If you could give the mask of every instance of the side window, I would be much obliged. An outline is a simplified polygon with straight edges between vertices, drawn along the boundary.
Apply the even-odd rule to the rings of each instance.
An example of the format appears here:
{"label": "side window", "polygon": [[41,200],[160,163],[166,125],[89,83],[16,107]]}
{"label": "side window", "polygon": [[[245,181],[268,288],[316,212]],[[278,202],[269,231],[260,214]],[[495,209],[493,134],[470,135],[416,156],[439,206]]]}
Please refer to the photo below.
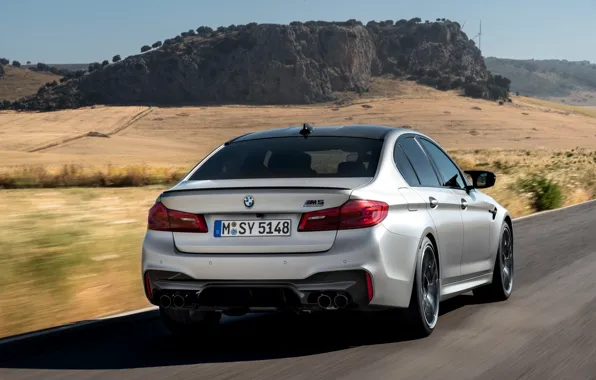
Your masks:
{"label": "side window", "polygon": [[418,178],[421,186],[437,187],[441,186],[429,159],[420,146],[413,137],[407,137],[400,144],[402,147],[405,154],[411,163]]}
{"label": "side window", "polygon": [[445,181],[442,185],[448,187],[461,189],[465,187],[463,179],[458,169],[447,155],[433,143],[425,139],[419,139],[419,140],[436,165],[439,172]]}
{"label": "side window", "polygon": [[421,184],[412,166],[404,152],[402,147],[398,144],[396,144],[394,150],[394,160],[397,167],[399,171],[406,181],[410,186],[417,186]]}

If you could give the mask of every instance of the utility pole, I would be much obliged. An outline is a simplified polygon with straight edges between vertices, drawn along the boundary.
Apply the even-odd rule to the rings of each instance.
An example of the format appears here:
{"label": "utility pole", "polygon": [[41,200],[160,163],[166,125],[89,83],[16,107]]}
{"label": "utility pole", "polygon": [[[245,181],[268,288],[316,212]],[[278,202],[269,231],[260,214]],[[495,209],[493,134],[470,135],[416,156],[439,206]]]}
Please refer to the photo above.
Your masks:
{"label": "utility pole", "polygon": [[481,43],[482,29],[482,23],[480,19],[480,25],[479,36],[478,34],[479,38],[479,50],[482,51],[481,47]]}

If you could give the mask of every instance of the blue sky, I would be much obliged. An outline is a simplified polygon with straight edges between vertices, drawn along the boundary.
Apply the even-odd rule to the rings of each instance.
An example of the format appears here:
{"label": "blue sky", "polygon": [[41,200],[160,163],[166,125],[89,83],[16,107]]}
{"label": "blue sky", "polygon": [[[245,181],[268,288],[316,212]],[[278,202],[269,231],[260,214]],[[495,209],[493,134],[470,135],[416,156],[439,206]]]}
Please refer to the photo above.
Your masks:
{"label": "blue sky", "polygon": [[0,56],[13,60],[52,63],[87,63],[111,58],[115,54],[126,56],[138,53],[141,46],[171,37],[202,25],[214,27],[253,22],[264,23],[287,23],[291,21],[359,19],[364,22],[419,17],[423,19],[447,18],[465,24],[464,30],[470,38],[477,34],[479,21],[483,23],[482,55],[510,58],[560,59],[596,61],[594,42],[596,35],[596,2],[592,0],[500,0],[494,1],[480,0],[220,0],[3,0],[0,9]]}

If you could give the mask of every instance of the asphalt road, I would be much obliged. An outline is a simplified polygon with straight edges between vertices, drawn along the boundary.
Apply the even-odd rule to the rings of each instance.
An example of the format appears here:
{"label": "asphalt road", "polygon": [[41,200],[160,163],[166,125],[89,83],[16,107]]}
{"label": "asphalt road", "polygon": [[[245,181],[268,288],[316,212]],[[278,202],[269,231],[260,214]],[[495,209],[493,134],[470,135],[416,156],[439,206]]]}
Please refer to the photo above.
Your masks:
{"label": "asphalt road", "polygon": [[596,202],[514,222],[516,255],[516,288],[510,301],[496,304],[476,304],[471,296],[461,296],[444,303],[437,328],[431,337],[420,340],[408,340],[407,333],[387,334],[386,326],[361,319],[337,322],[311,317],[264,316],[224,323],[213,340],[176,343],[167,333],[152,313],[140,321],[93,327],[80,332],[34,342],[0,353],[0,379],[207,379],[342,379],[346,380],[387,379],[596,379]]}

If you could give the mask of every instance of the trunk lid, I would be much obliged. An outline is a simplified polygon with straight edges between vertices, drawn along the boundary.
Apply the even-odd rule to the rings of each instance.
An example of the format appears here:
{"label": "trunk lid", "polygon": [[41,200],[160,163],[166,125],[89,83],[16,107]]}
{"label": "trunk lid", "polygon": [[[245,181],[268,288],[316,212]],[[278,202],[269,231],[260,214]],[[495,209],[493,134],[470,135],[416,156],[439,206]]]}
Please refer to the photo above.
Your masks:
{"label": "trunk lid", "polygon": [[306,253],[326,251],[332,247],[337,231],[298,232],[297,230],[302,214],[313,211],[340,206],[348,200],[353,189],[360,187],[370,182],[373,178],[317,178],[281,179],[270,178],[260,179],[185,181],[162,194],[161,201],[168,209],[203,215],[209,229],[207,233],[195,233],[173,232],[174,242],[178,250],[185,253],[210,254]]}

